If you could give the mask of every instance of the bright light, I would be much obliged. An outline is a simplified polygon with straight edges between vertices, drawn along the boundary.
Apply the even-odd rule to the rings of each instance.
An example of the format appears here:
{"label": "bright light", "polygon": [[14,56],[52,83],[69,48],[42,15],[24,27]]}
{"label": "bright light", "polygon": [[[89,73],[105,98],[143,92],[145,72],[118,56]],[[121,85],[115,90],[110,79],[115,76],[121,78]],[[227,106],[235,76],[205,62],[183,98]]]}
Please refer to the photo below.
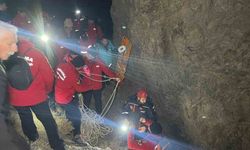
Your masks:
{"label": "bright light", "polygon": [[41,40],[45,42],[48,42],[49,38],[46,34],[44,34],[41,36]]}
{"label": "bright light", "polygon": [[87,54],[87,51],[81,51],[82,54]]}
{"label": "bright light", "polygon": [[122,29],[125,29],[128,28],[124,25],[123,24]]}
{"label": "bright light", "polygon": [[79,15],[81,12],[78,8],[75,12],[76,15]]}
{"label": "bright light", "polygon": [[129,128],[127,125],[123,124],[121,127],[121,129],[123,132],[127,132]]}
{"label": "bright light", "polygon": [[87,47],[88,49],[92,47],[92,45],[90,45]]}

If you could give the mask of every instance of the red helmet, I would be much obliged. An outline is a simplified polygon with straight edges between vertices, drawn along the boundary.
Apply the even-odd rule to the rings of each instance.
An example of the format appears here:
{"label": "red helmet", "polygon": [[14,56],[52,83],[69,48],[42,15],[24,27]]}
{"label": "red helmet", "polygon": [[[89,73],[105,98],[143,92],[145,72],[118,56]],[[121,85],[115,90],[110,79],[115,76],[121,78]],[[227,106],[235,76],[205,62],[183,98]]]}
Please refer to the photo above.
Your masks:
{"label": "red helmet", "polygon": [[146,89],[142,89],[137,92],[137,97],[140,98],[147,98],[147,94],[148,96]]}

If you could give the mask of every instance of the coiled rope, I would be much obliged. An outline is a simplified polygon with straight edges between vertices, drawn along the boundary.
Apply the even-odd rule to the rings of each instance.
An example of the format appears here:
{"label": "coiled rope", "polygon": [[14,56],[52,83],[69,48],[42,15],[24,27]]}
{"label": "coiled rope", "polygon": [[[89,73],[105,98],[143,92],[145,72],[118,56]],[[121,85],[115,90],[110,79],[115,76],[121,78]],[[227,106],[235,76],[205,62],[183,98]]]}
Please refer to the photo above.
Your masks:
{"label": "coiled rope", "polygon": [[[87,107],[83,102],[84,101],[82,95],[79,96],[80,104],[79,103],[79,108],[81,112],[81,137],[82,141],[86,141],[87,142],[91,145],[95,145],[98,143],[98,139],[107,135],[112,132],[113,129],[109,126],[106,126],[104,123],[104,119],[103,117],[107,114],[111,107],[114,101],[119,83],[120,82],[117,82],[112,93],[111,94],[105,106],[102,111],[101,115],[97,114],[95,111],[88,108]],[[106,82],[116,78],[109,78],[109,77],[97,74],[91,74],[91,76],[88,76],[84,74],[81,74],[85,77],[93,81],[100,82]],[[107,79],[101,80],[97,80],[90,77],[93,76],[100,76],[105,78]]]}

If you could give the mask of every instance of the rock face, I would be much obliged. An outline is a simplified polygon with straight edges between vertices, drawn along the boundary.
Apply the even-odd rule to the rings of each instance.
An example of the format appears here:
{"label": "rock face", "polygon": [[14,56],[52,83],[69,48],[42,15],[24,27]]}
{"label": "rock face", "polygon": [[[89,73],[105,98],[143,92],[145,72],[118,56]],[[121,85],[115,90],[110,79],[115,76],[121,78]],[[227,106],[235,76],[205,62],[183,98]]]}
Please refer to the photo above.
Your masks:
{"label": "rock face", "polygon": [[[122,34],[126,34],[132,41],[133,45],[132,55],[130,59],[126,76],[128,80],[134,83],[148,88],[158,107],[159,114],[167,136],[175,135],[175,137],[180,137],[204,149],[224,149],[228,150],[243,149],[248,149],[250,145],[250,53],[250,0],[113,0],[111,9],[114,26],[114,38],[116,42],[120,40]],[[128,28],[124,32],[121,26],[125,26]]]}

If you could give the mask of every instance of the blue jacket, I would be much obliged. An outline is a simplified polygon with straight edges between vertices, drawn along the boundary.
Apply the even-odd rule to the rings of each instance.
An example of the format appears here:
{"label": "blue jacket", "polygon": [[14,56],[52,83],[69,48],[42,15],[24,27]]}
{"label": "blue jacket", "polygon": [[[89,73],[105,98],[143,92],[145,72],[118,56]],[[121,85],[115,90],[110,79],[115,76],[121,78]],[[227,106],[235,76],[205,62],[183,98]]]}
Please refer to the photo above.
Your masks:
{"label": "blue jacket", "polygon": [[103,61],[106,66],[111,67],[109,66],[113,64],[112,63],[116,55],[117,50],[116,50],[114,46],[111,42],[112,41],[109,41],[107,47],[106,47],[102,44],[101,43],[97,43],[93,46],[93,50],[97,53],[98,57]]}

